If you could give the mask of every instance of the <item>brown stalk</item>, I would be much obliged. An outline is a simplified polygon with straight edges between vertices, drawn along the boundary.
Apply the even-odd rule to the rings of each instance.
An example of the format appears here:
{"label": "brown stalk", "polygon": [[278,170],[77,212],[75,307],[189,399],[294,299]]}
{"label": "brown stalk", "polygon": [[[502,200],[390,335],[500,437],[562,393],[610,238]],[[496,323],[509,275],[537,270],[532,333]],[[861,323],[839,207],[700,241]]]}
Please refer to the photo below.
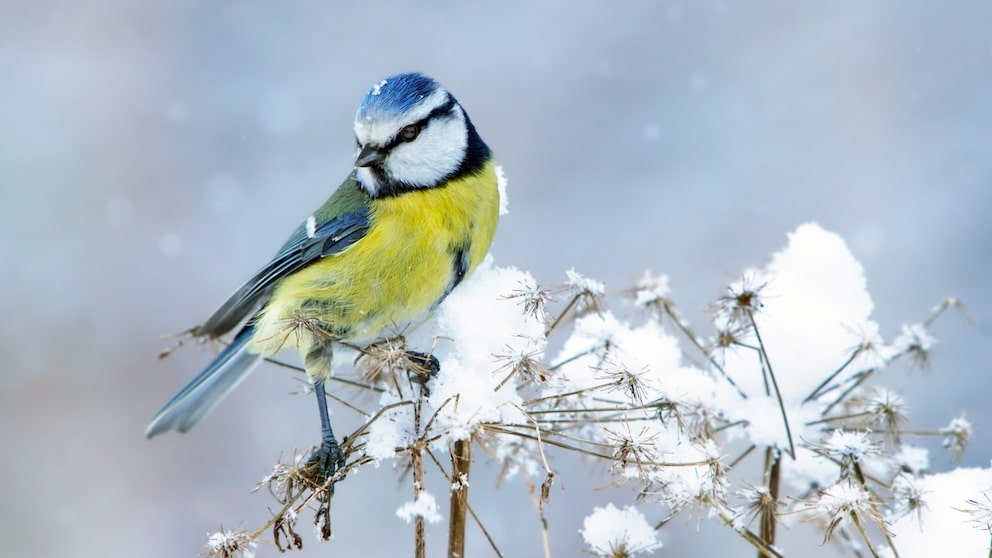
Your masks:
{"label": "brown stalk", "polygon": [[454,442],[451,451],[453,486],[450,497],[449,540],[448,558],[464,558],[464,554],[468,507],[468,484],[472,455],[472,440],[468,439]]}
{"label": "brown stalk", "polygon": [[[779,491],[781,460],[781,455],[775,448],[767,447],[765,455],[765,474],[767,481],[768,494],[771,500],[771,505],[762,509],[760,531],[761,540],[769,547],[774,546],[777,519],[776,515]],[[772,555],[767,552],[763,548],[759,547],[758,558],[768,558]]]}

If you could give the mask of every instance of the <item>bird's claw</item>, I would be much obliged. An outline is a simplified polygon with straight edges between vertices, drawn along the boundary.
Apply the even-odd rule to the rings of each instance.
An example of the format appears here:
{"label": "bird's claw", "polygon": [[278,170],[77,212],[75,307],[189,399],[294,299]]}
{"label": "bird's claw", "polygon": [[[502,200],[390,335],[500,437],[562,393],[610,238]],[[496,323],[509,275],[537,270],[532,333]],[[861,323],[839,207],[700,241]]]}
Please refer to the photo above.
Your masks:
{"label": "bird's claw", "polygon": [[323,439],[321,444],[311,455],[307,463],[318,468],[317,469],[316,481],[321,484],[332,478],[337,472],[345,467],[346,462],[346,458],[345,454],[333,437]]}
{"label": "bird's claw", "polygon": [[410,362],[414,364],[417,369],[415,371],[426,377],[436,376],[440,370],[440,364],[438,360],[434,355],[416,351],[406,351],[406,355]]}

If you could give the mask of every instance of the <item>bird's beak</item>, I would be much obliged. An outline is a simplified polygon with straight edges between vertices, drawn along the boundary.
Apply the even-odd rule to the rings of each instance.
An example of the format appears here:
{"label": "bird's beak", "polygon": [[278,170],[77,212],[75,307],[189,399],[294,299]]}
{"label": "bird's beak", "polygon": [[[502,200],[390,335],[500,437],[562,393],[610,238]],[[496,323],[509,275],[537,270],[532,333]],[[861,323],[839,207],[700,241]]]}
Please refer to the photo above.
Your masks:
{"label": "bird's beak", "polygon": [[367,145],[362,148],[357,157],[354,164],[357,167],[368,167],[376,164],[382,162],[383,159],[382,154],[377,148],[371,145]]}

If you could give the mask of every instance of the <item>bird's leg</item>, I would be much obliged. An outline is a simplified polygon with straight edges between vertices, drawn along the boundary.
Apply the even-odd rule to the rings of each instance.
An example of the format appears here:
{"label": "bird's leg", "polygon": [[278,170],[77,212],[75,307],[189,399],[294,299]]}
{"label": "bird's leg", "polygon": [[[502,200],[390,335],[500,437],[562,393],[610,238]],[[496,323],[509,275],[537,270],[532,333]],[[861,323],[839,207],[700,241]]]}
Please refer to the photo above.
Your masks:
{"label": "bird's leg", "polygon": [[319,380],[314,382],[314,388],[318,401],[318,409],[320,414],[321,428],[321,445],[310,458],[311,462],[316,462],[320,468],[320,479],[325,480],[335,474],[337,470],[344,467],[346,461],[344,453],[339,446],[333,432],[328,412],[324,382]]}
{"label": "bird's leg", "polygon": [[[314,463],[319,467],[319,478],[321,482],[333,476],[339,468],[343,468],[346,462],[345,456],[334,435],[329,416],[324,381],[320,379],[314,379],[314,390],[317,398],[321,424],[321,443],[319,447],[311,456],[309,462]],[[323,346],[311,350],[304,359],[304,364],[310,378],[322,378],[330,375],[331,355],[331,346]]]}

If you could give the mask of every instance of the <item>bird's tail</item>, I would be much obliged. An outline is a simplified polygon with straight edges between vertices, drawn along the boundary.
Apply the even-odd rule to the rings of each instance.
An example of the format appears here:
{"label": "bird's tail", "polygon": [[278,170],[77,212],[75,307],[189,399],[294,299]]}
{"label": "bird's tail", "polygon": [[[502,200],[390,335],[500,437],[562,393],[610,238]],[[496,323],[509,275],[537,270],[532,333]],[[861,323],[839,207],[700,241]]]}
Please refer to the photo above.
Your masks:
{"label": "bird's tail", "polygon": [[243,328],[231,343],[198,375],[169,401],[163,407],[157,414],[146,429],[146,436],[150,438],[165,431],[174,430],[185,432],[192,428],[199,420],[207,414],[243,380],[262,361],[262,356],[248,352],[248,346],[254,332],[250,325]]}

